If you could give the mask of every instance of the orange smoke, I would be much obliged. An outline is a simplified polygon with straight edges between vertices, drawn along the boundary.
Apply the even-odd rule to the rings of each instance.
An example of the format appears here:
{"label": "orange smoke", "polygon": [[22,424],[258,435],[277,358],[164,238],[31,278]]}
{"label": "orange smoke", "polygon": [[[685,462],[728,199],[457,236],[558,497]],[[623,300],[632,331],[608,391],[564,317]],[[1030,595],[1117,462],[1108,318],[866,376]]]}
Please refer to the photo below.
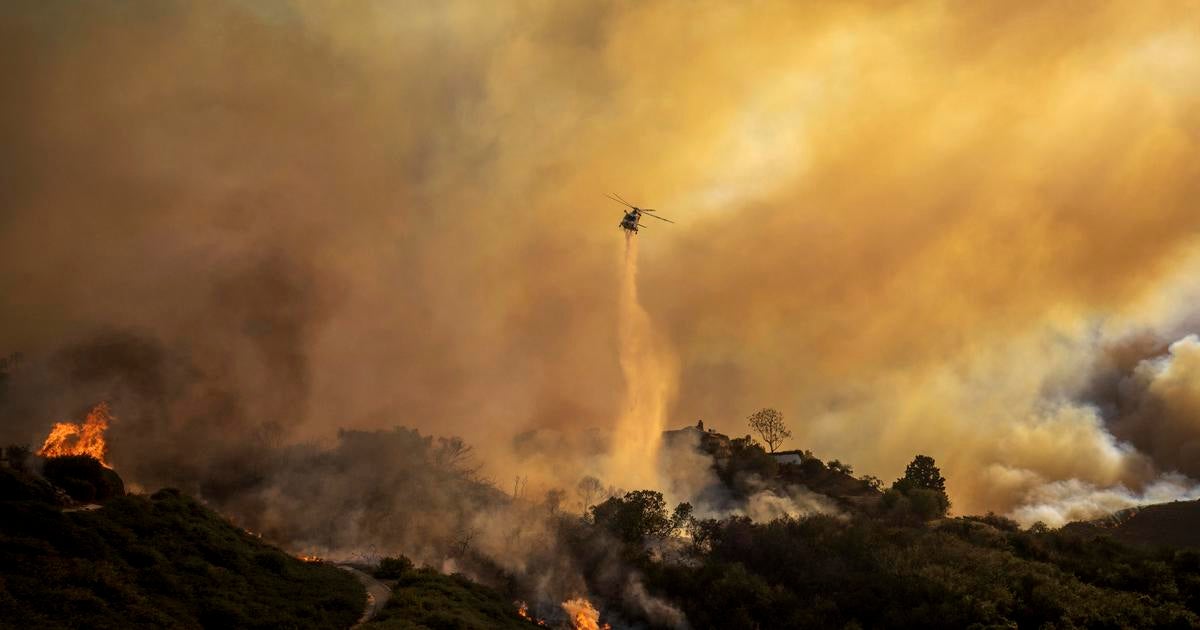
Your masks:
{"label": "orange smoke", "polygon": [[569,617],[573,630],[611,630],[611,625],[599,623],[599,612],[586,598],[573,598],[562,603],[562,607]]}
{"label": "orange smoke", "polygon": [[107,403],[101,402],[90,411],[82,424],[67,422],[56,423],[37,454],[47,458],[64,456],[85,455],[93,457],[106,467],[111,468],[106,459],[107,447],[104,434],[113,418]]}

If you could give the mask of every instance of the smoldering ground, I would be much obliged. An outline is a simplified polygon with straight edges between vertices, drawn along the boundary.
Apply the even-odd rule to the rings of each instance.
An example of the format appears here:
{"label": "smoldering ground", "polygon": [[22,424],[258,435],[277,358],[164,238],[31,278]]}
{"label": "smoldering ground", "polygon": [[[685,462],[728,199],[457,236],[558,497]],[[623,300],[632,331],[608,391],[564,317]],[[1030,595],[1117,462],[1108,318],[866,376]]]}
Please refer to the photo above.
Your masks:
{"label": "smoldering ground", "polygon": [[[1148,327],[1170,344],[1193,332],[1168,323],[1195,316],[1189,301],[1164,298],[1195,267],[1200,33],[1187,2],[1108,5],[1082,14],[1071,5],[765,2],[743,7],[687,3],[363,3],[335,8],[304,2],[124,3],[118,6],[50,2],[9,4],[0,10],[0,58],[8,98],[0,99],[0,300],[0,351],[24,351],[31,395],[5,406],[3,438],[26,442],[100,393],[127,398],[112,429],[116,463],[148,484],[181,471],[203,475],[258,442],[334,442],[336,430],[410,426],[477,444],[486,475],[498,480],[526,474],[539,492],[586,468],[570,450],[534,466],[511,449],[513,435],[607,433],[621,419],[625,378],[617,351],[621,251],[616,212],[599,194],[612,189],[672,214],[680,223],[643,233],[639,280],[643,306],[679,366],[678,394],[663,404],[666,420],[741,434],[744,415],[763,405],[779,407],[793,424],[793,443],[889,479],[918,451],[939,459],[958,511],[1016,510],[1047,484],[1073,482],[1136,492],[1185,464],[1166,436],[1190,430],[1182,416],[1188,387],[1146,367],[1151,398],[1117,418],[1085,394],[1106,345]],[[74,375],[78,347],[120,355],[102,342],[106,331],[134,332],[155,376],[102,366]]]}

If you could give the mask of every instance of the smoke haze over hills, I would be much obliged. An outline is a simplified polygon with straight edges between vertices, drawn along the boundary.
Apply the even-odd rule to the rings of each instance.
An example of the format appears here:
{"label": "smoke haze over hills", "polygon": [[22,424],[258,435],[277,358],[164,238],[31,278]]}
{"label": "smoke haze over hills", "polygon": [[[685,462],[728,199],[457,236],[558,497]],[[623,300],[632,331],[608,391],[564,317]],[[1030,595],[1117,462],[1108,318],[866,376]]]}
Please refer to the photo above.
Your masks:
{"label": "smoke haze over hills", "polygon": [[148,484],[215,475],[229,462],[294,443],[334,441],[338,429],[413,428],[474,443],[491,479],[528,475],[539,492],[602,471],[627,400],[620,354],[622,240],[616,229],[620,208],[600,195],[614,189],[679,221],[638,235],[640,302],[678,370],[678,391],[663,404],[668,425],[705,423],[733,435],[745,434],[744,416],[765,405],[785,412],[796,445],[891,480],[918,451],[938,458],[957,512],[995,510],[1053,520],[1097,491],[1130,502],[1195,493],[1197,315],[1200,212],[1200,25],[1189,2],[1117,3],[1082,11],[1069,3],[700,3],[671,2],[325,3],[225,2],[13,3],[0,8],[0,61],[9,95],[0,101],[0,313],[0,353],[24,352],[0,426],[5,441],[36,442],[50,426],[105,397],[113,405],[112,460],[131,482]]}

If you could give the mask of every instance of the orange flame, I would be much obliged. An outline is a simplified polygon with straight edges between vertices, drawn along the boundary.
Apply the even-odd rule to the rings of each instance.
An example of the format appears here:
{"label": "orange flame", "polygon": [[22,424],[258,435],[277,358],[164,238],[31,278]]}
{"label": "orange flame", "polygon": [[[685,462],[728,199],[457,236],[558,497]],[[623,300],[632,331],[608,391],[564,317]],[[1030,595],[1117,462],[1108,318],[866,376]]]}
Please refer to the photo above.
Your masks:
{"label": "orange flame", "polygon": [[322,563],[326,561],[318,556],[313,555],[301,555],[297,558],[304,562],[309,563]]}
{"label": "orange flame", "polygon": [[611,630],[611,625],[599,623],[599,612],[586,598],[573,598],[562,603],[562,607],[569,616],[573,630]]}
{"label": "orange flame", "polygon": [[543,627],[547,625],[545,620],[534,617],[529,613],[529,609],[527,603],[523,601],[513,602],[518,606],[517,614],[523,619]]}
{"label": "orange flame", "polygon": [[78,455],[87,455],[93,457],[106,467],[111,468],[106,459],[107,448],[104,433],[113,419],[108,404],[102,401],[90,411],[82,424],[63,422],[56,423],[37,454],[47,458],[54,457]]}

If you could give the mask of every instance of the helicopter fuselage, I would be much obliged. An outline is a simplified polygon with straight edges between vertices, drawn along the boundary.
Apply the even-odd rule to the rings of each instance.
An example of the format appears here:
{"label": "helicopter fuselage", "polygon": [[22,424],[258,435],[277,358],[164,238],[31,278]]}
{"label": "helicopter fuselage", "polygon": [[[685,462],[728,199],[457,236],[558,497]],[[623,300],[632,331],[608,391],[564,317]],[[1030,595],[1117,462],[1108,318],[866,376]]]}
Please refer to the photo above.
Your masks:
{"label": "helicopter fuselage", "polygon": [[641,216],[641,209],[635,209],[626,213],[619,225],[620,228],[632,233],[637,233],[638,231],[639,220]]}
{"label": "helicopter fuselage", "polygon": [[611,195],[606,195],[611,200],[621,204],[629,209],[624,215],[618,227],[630,234],[636,234],[640,227],[646,227],[640,223],[640,219],[644,216],[649,216],[668,223],[675,223],[671,220],[654,214],[655,210],[651,208],[641,208],[627,202],[615,193]]}

